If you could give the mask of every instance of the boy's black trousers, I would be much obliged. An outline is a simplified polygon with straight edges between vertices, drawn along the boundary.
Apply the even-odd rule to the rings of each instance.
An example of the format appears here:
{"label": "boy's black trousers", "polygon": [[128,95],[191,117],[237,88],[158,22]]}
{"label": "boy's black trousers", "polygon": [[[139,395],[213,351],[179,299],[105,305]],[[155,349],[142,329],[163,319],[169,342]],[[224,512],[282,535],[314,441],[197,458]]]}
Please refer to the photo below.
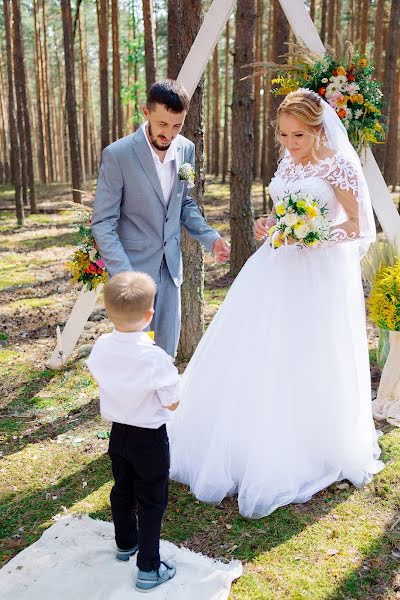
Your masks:
{"label": "boy's black trousers", "polygon": [[113,423],[110,436],[109,451],[115,483],[112,489],[110,496],[116,543],[119,549],[127,550],[139,544],[137,560],[138,569],[148,571],[158,569],[160,565],[159,543],[162,518],[168,503],[168,486],[170,459],[168,437],[165,424],[157,429],[150,429],[117,423]]}

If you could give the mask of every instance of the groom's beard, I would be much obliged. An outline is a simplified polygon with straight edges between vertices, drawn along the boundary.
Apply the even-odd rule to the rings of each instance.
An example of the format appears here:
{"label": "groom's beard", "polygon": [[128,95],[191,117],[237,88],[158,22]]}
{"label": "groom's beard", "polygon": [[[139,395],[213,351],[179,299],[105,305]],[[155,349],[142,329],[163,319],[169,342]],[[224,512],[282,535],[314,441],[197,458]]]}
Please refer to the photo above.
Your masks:
{"label": "groom's beard", "polygon": [[158,143],[156,138],[153,135],[151,128],[150,123],[148,123],[148,131],[151,143],[156,149],[160,151],[164,151],[168,149],[170,146],[172,142],[171,142],[161,145],[161,143]]}

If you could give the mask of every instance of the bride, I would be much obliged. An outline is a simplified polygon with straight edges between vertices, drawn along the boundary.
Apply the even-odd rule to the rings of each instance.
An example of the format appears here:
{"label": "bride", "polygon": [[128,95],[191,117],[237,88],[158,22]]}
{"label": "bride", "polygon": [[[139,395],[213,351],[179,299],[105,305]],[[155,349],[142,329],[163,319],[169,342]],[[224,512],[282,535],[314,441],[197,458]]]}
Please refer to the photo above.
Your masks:
{"label": "bride", "polygon": [[[331,228],[329,239],[312,248],[302,248],[288,240],[280,247],[273,250],[268,239],[246,263],[202,339],[184,374],[180,409],[169,431],[171,443],[171,478],[188,485],[199,500],[218,504],[225,496],[237,493],[240,513],[245,517],[260,518],[289,503],[307,502],[314,493],[344,478],[361,488],[383,467],[372,417],[369,362],[365,323],[365,312],[360,270],[360,256],[375,238],[374,220],[368,190],[359,160],[335,111],[313,91],[301,89],[288,95],[277,110],[276,135],[283,155],[269,189],[274,205],[289,192],[305,192],[326,205]],[[263,239],[275,221],[275,209],[269,217],[258,219],[255,226],[255,239]]]}

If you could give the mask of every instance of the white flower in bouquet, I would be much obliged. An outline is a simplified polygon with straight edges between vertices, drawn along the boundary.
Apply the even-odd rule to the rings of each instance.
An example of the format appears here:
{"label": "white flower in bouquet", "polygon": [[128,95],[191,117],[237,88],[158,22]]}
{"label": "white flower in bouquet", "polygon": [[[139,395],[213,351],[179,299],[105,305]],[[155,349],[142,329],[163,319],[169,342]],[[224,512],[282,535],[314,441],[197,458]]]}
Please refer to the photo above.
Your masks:
{"label": "white flower in bouquet", "polygon": [[306,194],[299,192],[288,194],[279,200],[276,205],[276,224],[270,229],[269,234],[272,246],[275,248],[288,243],[288,239],[301,246],[314,246],[329,237],[330,224],[327,218],[327,207],[322,205],[314,198],[310,194]]}
{"label": "white flower in bouquet", "polygon": [[297,224],[294,228],[294,234],[297,239],[302,240],[306,237],[309,232],[310,234],[310,229],[309,225],[305,223]]}
{"label": "white flower in bouquet", "polygon": [[290,212],[289,212],[282,218],[282,222],[286,225],[290,227],[291,227],[296,224],[298,220],[298,216],[292,211]]}

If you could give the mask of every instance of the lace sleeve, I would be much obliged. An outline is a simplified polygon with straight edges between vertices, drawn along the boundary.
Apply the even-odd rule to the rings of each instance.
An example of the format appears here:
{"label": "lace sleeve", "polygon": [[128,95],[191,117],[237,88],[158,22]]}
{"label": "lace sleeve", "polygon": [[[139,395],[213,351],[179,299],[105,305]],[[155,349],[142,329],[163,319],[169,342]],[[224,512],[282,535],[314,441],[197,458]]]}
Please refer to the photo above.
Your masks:
{"label": "lace sleeve", "polygon": [[321,175],[335,188],[337,200],[341,205],[348,219],[335,226],[331,229],[329,238],[320,244],[321,246],[332,245],[339,243],[357,240],[360,236],[360,231],[358,209],[359,180],[356,168],[344,157],[337,153],[332,161],[324,164],[323,167],[325,172]]}

